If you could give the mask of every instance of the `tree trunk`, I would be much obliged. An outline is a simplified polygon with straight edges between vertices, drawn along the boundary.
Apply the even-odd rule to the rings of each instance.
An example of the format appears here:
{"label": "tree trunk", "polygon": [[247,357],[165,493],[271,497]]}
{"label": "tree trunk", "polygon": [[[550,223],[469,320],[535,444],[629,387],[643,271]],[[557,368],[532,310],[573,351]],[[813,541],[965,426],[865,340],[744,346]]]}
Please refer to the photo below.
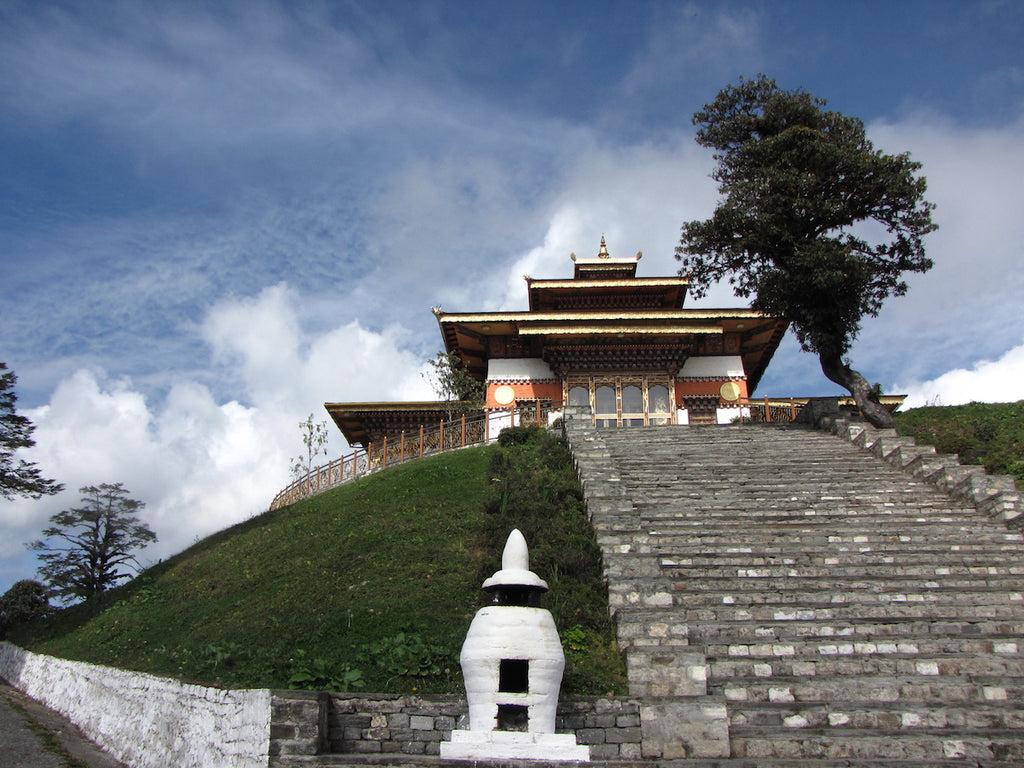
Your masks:
{"label": "tree trunk", "polygon": [[871,397],[871,387],[867,380],[858,372],[842,362],[841,357],[821,354],[820,359],[822,370],[828,379],[847,389],[855,399],[857,405],[865,419],[876,428],[894,428],[895,422],[890,412],[883,406]]}

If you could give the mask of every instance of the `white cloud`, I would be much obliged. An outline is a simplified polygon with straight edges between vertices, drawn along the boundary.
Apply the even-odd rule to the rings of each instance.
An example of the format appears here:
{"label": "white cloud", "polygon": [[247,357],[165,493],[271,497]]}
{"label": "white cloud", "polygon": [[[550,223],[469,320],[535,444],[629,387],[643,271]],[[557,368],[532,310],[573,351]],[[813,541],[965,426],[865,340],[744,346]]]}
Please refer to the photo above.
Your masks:
{"label": "white cloud", "polygon": [[[622,257],[644,252],[637,271],[640,276],[667,276],[677,274],[680,266],[674,256],[683,221],[711,215],[717,196],[714,183],[708,178],[712,168],[711,154],[696,146],[689,135],[678,135],[671,141],[614,147],[593,145],[592,141],[576,147],[568,160],[564,179],[545,214],[548,226],[542,242],[524,253],[510,266],[498,305],[501,309],[526,309],[527,303],[523,274],[538,278],[563,278],[573,274],[569,253],[588,258],[597,255],[601,236],[605,236],[611,255]],[[717,290],[703,303],[736,306],[743,303],[726,290]]]}
{"label": "white cloud", "polygon": [[[142,515],[161,539],[143,553],[143,561],[169,556],[195,540],[265,510],[273,496],[288,483],[288,460],[303,450],[297,424],[312,411],[315,421],[329,420],[321,405],[326,401],[433,398],[422,374],[425,362],[401,346],[404,335],[397,327],[376,334],[354,321],[315,336],[304,335],[299,319],[303,296],[283,284],[263,290],[258,296],[227,299],[212,307],[200,329],[217,362],[247,395],[247,405],[233,400],[218,404],[206,385],[182,377],[161,400],[149,403],[128,378],[111,379],[100,370],[82,369],[61,381],[45,406],[24,411],[35,425],[36,447],[26,454],[47,475],[66,484],[62,495],[40,500],[17,500],[8,504],[0,524],[0,559],[15,560],[26,542],[38,537],[49,516],[78,502],[78,487],[122,481],[133,497],[147,503]],[[8,561],[0,571],[0,583],[31,575]],[[334,425],[330,425],[332,458],[347,450]]]}
{"label": "white cloud", "polygon": [[897,391],[908,393],[904,409],[919,407],[927,404],[942,405],[955,405],[973,402],[1015,402],[1024,399],[1024,344],[1010,350],[997,360],[983,360],[976,363],[969,369],[958,369],[952,370],[932,380],[897,386]]}
{"label": "white cloud", "polygon": [[923,163],[922,173],[928,178],[927,198],[937,205],[932,217],[940,229],[926,238],[926,249],[935,266],[928,274],[910,276],[910,290],[905,297],[890,299],[877,320],[868,320],[854,359],[862,353],[884,365],[883,377],[892,380],[931,379],[952,368],[968,368],[977,358],[994,358],[1019,343],[1019,319],[1024,308],[1024,274],[1020,269],[1024,236],[1024,218],[1020,214],[1020,202],[1024,197],[1024,121],[998,129],[963,129],[933,116],[918,115],[900,123],[872,126],[869,131],[877,146],[888,152],[910,151],[914,159]]}

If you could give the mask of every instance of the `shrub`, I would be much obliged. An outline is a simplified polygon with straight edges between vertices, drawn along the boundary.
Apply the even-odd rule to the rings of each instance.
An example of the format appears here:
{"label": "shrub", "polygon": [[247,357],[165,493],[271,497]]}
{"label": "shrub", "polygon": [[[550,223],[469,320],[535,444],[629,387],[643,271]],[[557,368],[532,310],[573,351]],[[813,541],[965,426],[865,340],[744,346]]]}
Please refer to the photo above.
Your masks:
{"label": "shrub", "polygon": [[932,445],[941,453],[957,454],[963,464],[982,464],[990,474],[1013,474],[1019,488],[1024,487],[1024,400],[1014,403],[973,403],[957,406],[929,406],[895,414],[899,434],[914,437],[918,443]]}
{"label": "shrub", "polygon": [[34,580],[22,580],[15,583],[0,599],[0,638],[6,637],[7,632],[14,627],[48,615],[52,610],[49,601],[49,589],[43,584]]}
{"label": "shrub", "polygon": [[602,694],[616,688],[625,689],[624,667],[607,610],[607,594],[601,567],[601,552],[594,535],[570,453],[564,440],[538,426],[505,429],[499,437],[499,448],[491,455],[483,548],[487,554],[478,573],[480,583],[500,568],[500,560],[509,532],[516,527],[525,535],[530,551],[530,568],[551,587],[541,603],[551,611],[567,651],[563,691],[574,694]]}

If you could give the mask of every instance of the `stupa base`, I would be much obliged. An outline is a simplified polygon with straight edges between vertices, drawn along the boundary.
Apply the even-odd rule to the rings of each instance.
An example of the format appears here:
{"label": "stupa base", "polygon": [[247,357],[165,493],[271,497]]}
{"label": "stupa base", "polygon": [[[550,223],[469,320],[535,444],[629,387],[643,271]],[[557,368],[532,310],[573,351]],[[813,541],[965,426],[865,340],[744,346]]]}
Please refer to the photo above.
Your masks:
{"label": "stupa base", "polygon": [[537,733],[514,731],[482,731],[454,730],[451,734],[451,740],[440,743],[440,756],[447,759],[470,760],[505,759],[520,759],[549,761],[590,762],[589,746],[577,744],[574,734]]}

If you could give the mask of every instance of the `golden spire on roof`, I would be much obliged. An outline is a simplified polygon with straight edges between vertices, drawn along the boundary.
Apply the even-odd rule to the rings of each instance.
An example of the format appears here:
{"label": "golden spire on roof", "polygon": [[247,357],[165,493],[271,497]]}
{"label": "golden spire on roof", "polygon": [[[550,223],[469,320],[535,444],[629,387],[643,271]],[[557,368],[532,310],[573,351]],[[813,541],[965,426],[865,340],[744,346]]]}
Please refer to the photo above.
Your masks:
{"label": "golden spire on roof", "polygon": [[600,250],[598,254],[598,258],[609,259],[610,255],[607,248],[605,240],[605,236],[602,234],[600,246]]}

